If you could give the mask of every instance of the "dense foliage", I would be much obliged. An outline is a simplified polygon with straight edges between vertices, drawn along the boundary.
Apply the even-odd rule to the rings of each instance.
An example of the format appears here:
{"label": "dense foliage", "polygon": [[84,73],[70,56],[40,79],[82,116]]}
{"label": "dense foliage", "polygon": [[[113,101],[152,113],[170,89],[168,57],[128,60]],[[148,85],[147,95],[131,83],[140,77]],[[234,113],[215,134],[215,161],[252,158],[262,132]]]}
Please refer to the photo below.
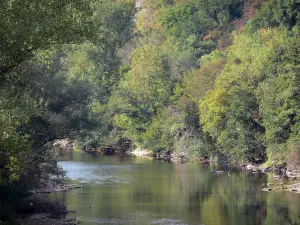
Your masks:
{"label": "dense foliage", "polygon": [[269,161],[275,163],[281,163],[287,160],[289,154],[297,152],[297,114],[298,91],[297,77],[299,73],[299,1],[208,1],[204,0],[192,1],[145,1],[141,2],[141,7],[136,16],[137,31],[139,35],[134,41],[131,59],[127,64],[127,68],[103,109],[109,114],[113,125],[121,136],[130,138],[136,147],[147,148],[156,153],[172,153],[192,159],[201,157],[218,156],[233,162]]}
{"label": "dense foliage", "polygon": [[69,137],[73,139],[87,137],[88,131],[101,126],[106,131],[105,123],[97,117],[93,118],[90,104],[96,99],[105,103],[119,75],[118,68],[121,62],[116,51],[129,39],[131,23],[134,10],[133,2],[123,2],[113,3],[109,1],[63,1],[2,1],[0,12],[1,53],[0,60],[0,128],[0,217],[8,216],[7,212],[11,205],[18,203],[18,196],[27,194],[27,190],[48,185],[52,185],[63,175],[63,171],[57,167],[56,153],[51,149],[51,142],[56,139]]}
{"label": "dense foliage", "polygon": [[112,1],[81,0],[47,1],[2,1],[0,11],[0,112],[0,187],[5,196],[10,196],[11,190],[22,185],[29,187],[50,183],[49,173],[59,177],[64,173],[57,168],[54,156],[49,144],[53,140],[68,137],[77,141],[78,146],[111,146],[123,138],[130,139],[133,147],[150,149],[154,153],[172,154],[189,159],[196,159],[217,156],[232,162],[268,161],[273,164],[287,162],[298,166],[294,159],[300,154],[300,119],[299,115],[300,101],[299,91],[300,79],[299,55],[300,49],[300,0],[144,0],[136,2],[136,9],[132,0]]}

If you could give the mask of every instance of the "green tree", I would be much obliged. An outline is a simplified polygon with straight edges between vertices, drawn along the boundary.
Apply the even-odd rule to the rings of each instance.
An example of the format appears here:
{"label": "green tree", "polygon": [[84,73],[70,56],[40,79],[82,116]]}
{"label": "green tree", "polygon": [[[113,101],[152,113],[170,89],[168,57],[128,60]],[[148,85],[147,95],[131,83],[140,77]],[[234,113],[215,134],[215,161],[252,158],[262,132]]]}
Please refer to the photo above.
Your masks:
{"label": "green tree", "polygon": [[300,1],[298,0],[269,0],[264,2],[261,8],[250,23],[249,26],[253,28],[251,29],[258,29],[264,27],[276,27],[281,25],[286,27],[290,29],[297,25],[299,26],[300,16]]}
{"label": "green tree", "polygon": [[1,19],[0,28],[1,32],[0,34],[1,38],[0,53],[1,51],[0,65],[1,76],[3,80],[3,75],[19,65],[24,61],[32,57],[35,51],[42,48],[46,48],[53,44],[58,45],[68,43],[74,43],[82,41],[89,33],[87,25],[89,24],[91,13],[89,2],[80,0],[72,1],[65,0],[63,1],[32,1],[28,2],[22,1],[9,1],[1,0],[0,19]]}

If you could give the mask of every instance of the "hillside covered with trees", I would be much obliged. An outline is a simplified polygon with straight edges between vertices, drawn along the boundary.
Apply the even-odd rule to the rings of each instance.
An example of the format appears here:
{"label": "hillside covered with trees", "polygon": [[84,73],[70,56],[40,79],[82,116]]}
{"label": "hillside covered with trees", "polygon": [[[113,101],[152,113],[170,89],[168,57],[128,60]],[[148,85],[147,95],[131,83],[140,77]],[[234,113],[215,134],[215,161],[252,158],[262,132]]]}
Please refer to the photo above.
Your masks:
{"label": "hillside covered with trees", "polygon": [[61,1],[49,0],[14,1],[2,0],[0,10],[0,172],[0,199],[14,199],[33,187],[47,184],[62,175],[63,171],[57,168],[55,154],[49,146],[54,139],[71,138],[79,148],[86,146],[111,146],[123,139],[130,140],[134,148],[148,149],[155,153],[174,154],[192,160],[214,156],[236,164],[258,161],[279,164],[287,162],[295,168],[300,164],[300,0],[143,0],[135,2],[131,0],[65,0]]}

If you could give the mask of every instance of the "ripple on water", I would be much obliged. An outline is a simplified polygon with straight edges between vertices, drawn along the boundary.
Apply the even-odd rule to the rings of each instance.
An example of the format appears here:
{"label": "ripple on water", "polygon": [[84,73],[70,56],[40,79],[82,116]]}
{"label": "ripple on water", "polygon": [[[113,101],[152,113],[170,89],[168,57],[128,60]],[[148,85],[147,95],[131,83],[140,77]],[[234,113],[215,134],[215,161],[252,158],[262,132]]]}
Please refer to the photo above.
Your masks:
{"label": "ripple on water", "polygon": [[80,162],[61,161],[61,162],[57,163],[65,170],[66,170],[67,175],[66,175],[69,179],[77,181],[82,183],[101,184],[107,184],[122,183],[129,184],[132,182],[129,178],[127,179],[123,177],[119,177],[119,176],[115,174],[118,172],[122,172],[127,169],[131,169],[131,166],[124,166],[104,165],[92,164]]}
{"label": "ripple on water", "polygon": [[166,218],[162,218],[164,219],[159,219],[152,221],[151,225],[152,224],[167,225],[189,225],[186,223],[184,223],[184,221],[174,219]]}
{"label": "ripple on water", "polygon": [[102,218],[104,219],[90,219],[86,221],[86,222],[94,224],[127,224],[127,222],[119,219],[108,219]]}
{"label": "ripple on water", "polygon": [[[117,225],[126,224],[136,224],[137,221],[135,220],[130,220],[112,219],[102,218],[100,219],[89,219],[85,221],[85,222],[93,224],[119,224]],[[189,225],[183,221],[169,218],[164,218],[162,219],[153,220],[151,223],[149,220],[149,224],[158,225]]]}

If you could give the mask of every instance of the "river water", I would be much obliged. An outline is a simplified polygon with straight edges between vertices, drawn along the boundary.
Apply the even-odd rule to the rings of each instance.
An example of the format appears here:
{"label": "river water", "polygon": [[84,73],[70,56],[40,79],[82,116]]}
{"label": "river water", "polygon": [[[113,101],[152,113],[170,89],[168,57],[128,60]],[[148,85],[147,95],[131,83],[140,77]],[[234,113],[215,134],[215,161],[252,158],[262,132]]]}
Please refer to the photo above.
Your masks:
{"label": "river water", "polygon": [[[189,163],[183,164],[171,163],[144,158],[115,156],[96,156],[75,152],[63,156],[59,163],[67,172],[68,182],[82,184],[85,188],[62,193],[53,193],[49,196],[53,201],[57,201],[66,205],[68,209],[77,211],[74,215],[80,220],[82,225],[112,224],[129,225],[287,225],[293,225],[300,224],[300,194],[285,192],[267,192],[261,191],[261,184],[269,182],[273,182],[272,175],[255,175],[245,172],[236,171],[229,168],[222,168],[216,165],[204,165],[197,163]],[[224,169],[232,172],[217,175],[210,171]]]}

